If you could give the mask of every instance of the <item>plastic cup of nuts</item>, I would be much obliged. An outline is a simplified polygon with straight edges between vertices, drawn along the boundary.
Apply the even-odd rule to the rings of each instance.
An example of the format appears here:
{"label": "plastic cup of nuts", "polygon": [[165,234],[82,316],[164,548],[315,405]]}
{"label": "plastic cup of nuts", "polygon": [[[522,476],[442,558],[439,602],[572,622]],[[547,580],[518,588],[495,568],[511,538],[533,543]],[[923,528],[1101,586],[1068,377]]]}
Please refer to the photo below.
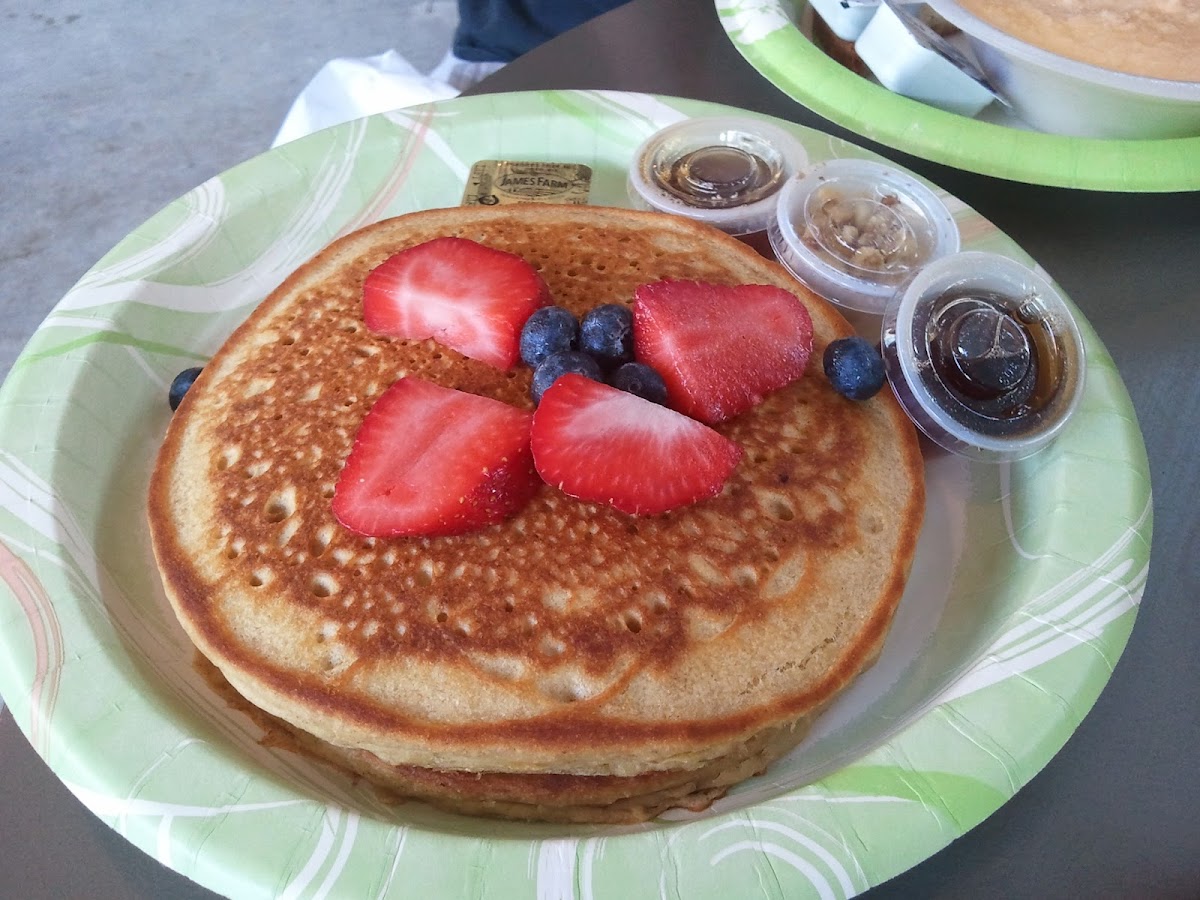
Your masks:
{"label": "plastic cup of nuts", "polygon": [[770,243],[778,259],[802,282],[845,310],[881,316],[890,298],[918,271],[932,261],[960,250],[959,232],[949,209],[928,186],[901,170],[873,161],[845,158],[814,164],[800,177],[792,180],[781,190],[775,219],[769,230]]}

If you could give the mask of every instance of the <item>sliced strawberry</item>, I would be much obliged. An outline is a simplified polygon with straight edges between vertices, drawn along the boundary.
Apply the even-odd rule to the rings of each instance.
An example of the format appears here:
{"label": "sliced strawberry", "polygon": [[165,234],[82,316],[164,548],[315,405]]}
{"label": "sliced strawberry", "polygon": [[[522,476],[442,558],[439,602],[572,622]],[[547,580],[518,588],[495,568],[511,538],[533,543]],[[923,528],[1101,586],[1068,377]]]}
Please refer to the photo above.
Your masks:
{"label": "sliced strawberry", "polygon": [[543,480],[577,499],[605,503],[632,515],[653,515],[717,495],[742,456],[742,448],[710,428],[671,409],[576,374],[567,374],[558,379],[545,393],[534,415],[531,439],[535,465]]}
{"label": "sliced strawberry", "polygon": [[371,536],[442,535],[461,533],[503,520],[521,508],[541,484],[533,466],[530,445],[531,414],[498,401],[440,386],[412,377],[397,381],[379,397],[359,427],[354,444],[336,486],[332,507],[337,520],[353,531]]}
{"label": "sliced strawberry", "polygon": [[365,324],[373,331],[406,339],[433,339],[450,348],[501,369],[509,369],[518,362],[520,331],[532,311],[550,302],[549,289],[535,268],[521,257],[462,238],[442,237],[399,251],[370,272],[365,281],[363,303]]}
{"label": "sliced strawberry", "polygon": [[813,329],[807,307],[791,293],[778,287],[759,285],[726,286],[689,281],[664,281],[640,286],[635,293],[634,316],[635,349],[638,360],[657,370],[667,385],[669,406],[710,425],[729,419],[759,403],[765,395],[798,379],[804,372],[812,347]]}

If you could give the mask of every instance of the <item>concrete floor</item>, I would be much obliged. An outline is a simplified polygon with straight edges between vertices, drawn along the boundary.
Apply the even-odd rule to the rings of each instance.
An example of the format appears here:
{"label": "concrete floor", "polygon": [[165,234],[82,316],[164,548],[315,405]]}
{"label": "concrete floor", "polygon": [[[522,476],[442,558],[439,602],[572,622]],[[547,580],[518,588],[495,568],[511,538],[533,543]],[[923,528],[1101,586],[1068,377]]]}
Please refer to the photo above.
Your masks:
{"label": "concrete floor", "polygon": [[37,3],[0,3],[0,380],[46,313],[106,251],[167,203],[216,174],[267,149],[296,96],[326,61],[338,57],[364,57],[395,49],[421,72],[430,71],[448,49],[457,17],[455,0],[394,0],[388,3],[295,1],[266,7],[239,0],[212,0],[199,4],[47,0]]}

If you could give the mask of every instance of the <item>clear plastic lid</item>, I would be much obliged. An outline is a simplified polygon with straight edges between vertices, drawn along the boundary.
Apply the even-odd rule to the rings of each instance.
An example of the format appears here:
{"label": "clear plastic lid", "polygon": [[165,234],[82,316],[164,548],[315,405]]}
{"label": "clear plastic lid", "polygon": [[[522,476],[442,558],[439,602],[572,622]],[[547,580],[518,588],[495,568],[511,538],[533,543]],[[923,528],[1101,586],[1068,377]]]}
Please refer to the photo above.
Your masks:
{"label": "clear plastic lid", "polygon": [[961,252],[936,260],[920,271],[889,305],[884,314],[881,346],[889,380],[902,406],[921,430],[944,449],[981,461],[1003,461],[1026,457],[1045,447],[1062,431],[1081,398],[1084,380],[1084,349],[1078,327],[1063,297],[1047,279],[1013,259],[989,253]]}
{"label": "clear plastic lid", "polygon": [[628,175],[628,193],[635,205],[703,221],[733,235],[744,235],[766,230],[774,216],[781,187],[807,163],[807,154],[801,142],[783,129],[764,121],[738,117],[707,117],[684,120],[652,134],[636,151]]}
{"label": "clear plastic lid", "polygon": [[835,304],[858,311],[881,316],[889,300],[909,278],[933,260],[959,251],[959,231],[949,210],[933,191],[911,175],[881,163],[858,159],[838,159],[816,164],[783,187],[769,237],[776,256],[798,279]]}

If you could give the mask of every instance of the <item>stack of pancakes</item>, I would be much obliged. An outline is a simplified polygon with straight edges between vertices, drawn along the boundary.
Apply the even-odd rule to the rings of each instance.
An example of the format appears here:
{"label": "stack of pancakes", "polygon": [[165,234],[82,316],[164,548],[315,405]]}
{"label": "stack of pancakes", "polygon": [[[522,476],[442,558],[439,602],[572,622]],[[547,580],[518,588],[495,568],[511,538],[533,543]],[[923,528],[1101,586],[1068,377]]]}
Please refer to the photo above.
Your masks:
{"label": "stack of pancakes", "polygon": [[[796,746],[814,716],[876,658],[904,587],[924,510],[923,469],[913,429],[887,390],[861,404],[837,396],[820,370],[824,347],[851,329],[830,306],[736,239],[681,218],[597,207],[531,205],[425,211],[383,221],[338,240],[294,273],[239,327],[212,359],[173,417],[151,479],[148,520],[166,592],[187,634],[239,694],[313,750],[400,794],[462,812],[559,821],[620,822],[647,819],[670,807],[700,808]],[[405,341],[372,334],[362,323],[362,285],[368,271],[401,249],[446,234],[519,254],[539,269],[557,303],[579,314],[600,303],[630,303],[637,285],[665,278],[782,285],[810,309],[816,335],[806,376],[717,429],[743,447],[744,457],[719,496],[660,516],[638,518],[543,487],[515,518],[469,534],[434,538],[366,539],[337,524],[329,500],[360,423],[377,397],[399,377],[414,376],[530,409],[528,369],[503,372],[429,341]]]}

